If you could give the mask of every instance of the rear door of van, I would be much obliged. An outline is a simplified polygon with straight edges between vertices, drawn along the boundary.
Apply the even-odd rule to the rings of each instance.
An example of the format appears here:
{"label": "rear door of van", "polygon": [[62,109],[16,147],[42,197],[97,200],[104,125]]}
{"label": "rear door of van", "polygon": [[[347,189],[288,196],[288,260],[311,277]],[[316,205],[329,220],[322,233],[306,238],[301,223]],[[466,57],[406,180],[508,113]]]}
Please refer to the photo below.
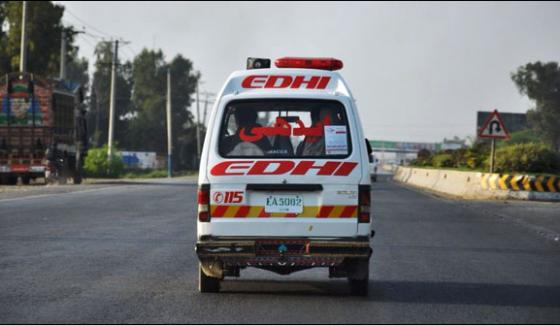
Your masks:
{"label": "rear door of van", "polygon": [[265,98],[232,100],[226,103],[220,110],[214,125],[220,129],[212,136],[206,176],[210,184],[210,222],[207,226],[213,237],[305,237],[336,238],[357,236],[359,183],[362,177],[360,140],[357,122],[354,118],[350,100],[339,99]]}

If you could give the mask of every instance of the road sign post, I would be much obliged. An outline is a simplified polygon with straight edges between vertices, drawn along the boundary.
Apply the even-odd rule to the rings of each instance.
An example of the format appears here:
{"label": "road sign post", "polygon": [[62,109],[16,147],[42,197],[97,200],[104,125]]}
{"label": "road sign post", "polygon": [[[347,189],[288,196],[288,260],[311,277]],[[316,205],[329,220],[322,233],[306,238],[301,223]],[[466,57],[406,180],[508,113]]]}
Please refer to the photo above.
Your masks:
{"label": "road sign post", "polygon": [[490,173],[494,173],[495,159],[495,151],[496,139],[494,138],[492,138],[491,143],[491,149],[490,166]]}
{"label": "road sign post", "polygon": [[497,110],[494,110],[479,130],[478,136],[482,138],[490,138],[491,140],[490,167],[490,173],[494,173],[495,165],[495,153],[496,139],[509,139],[510,135]]}

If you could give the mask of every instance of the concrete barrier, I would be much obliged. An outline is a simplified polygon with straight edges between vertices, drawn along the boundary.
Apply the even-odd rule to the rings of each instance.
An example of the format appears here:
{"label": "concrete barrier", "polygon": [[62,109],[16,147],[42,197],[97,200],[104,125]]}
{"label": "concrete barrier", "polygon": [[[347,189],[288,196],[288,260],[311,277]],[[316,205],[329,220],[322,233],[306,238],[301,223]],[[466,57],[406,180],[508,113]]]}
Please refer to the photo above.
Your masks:
{"label": "concrete barrier", "polygon": [[399,182],[445,195],[465,199],[479,199],[483,200],[492,199],[505,200],[510,199],[527,200],[560,201],[560,178],[554,177],[519,175],[493,174],[477,172],[469,172],[435,169],[429,169],[405,167],[398,167],[394,176],[394,180]]}

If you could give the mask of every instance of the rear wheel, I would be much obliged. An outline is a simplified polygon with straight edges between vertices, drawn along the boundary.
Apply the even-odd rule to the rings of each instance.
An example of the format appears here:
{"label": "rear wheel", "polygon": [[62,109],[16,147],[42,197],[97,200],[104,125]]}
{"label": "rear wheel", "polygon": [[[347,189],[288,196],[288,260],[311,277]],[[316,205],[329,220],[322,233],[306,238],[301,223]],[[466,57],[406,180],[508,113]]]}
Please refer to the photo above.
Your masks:
{"label": "rear wheel", "polygon": [[361,280],[348,279],[349,283],[351,295],[356,296],[368,296],[369,292],[368,285],[369,287],[369,279],[359,279]]}
{"label": "rear wheel", "polygon": [[199,264],[199,291],[202,293],[216,293],[220,291],[220,279],[212,277],[207,276],[202,269],[202,268]]}
{"label": "rear wheel", "polygon": [[23,176],[21,177],[22,181],[22,184],[25,185],[29,185],[30,183],[31,177],[29,176]]}
{"label": "rear wheel", "polygon": [[348,280],[351,294],[355,296],[368,296],[369,290],[369,260],[366,259],[362,260],[356,260],[351,262],[348,268]]}

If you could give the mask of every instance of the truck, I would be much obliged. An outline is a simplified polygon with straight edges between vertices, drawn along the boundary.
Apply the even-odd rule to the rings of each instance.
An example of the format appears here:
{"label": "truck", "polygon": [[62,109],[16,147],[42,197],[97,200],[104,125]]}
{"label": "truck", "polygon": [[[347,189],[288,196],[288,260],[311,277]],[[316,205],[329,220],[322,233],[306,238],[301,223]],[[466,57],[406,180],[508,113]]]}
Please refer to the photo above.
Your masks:
{"label": "truck", "polygon": [[0,81],[0,185],[16,185],[19,178],[23,184],[29,184],[33,179],[42,178],[47,182],[65,182],[71,178],[75,184],[81,183],[83,162],[88,148],[87,128],[83,100],[83,89],[79,84],[65,80],[48,79],[29,73],[20,73],[7,73]]}

